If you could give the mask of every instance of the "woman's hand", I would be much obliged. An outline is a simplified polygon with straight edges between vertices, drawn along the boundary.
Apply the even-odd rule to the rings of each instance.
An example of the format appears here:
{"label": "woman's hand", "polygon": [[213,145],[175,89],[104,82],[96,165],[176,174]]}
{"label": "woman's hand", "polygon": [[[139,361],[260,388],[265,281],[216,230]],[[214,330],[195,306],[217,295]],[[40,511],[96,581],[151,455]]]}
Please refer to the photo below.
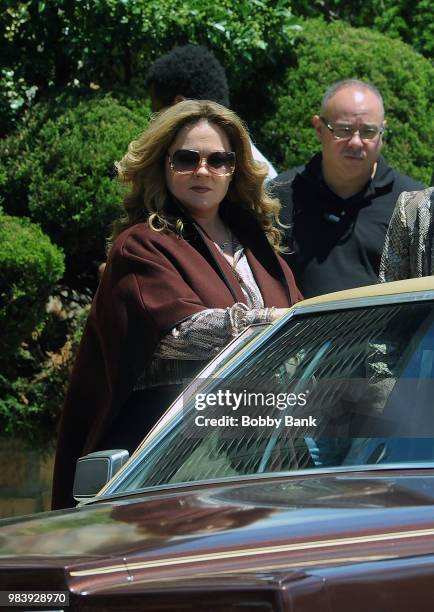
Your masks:
{"label": "woman's hand", "polygon": [[274,310],[273,308],[271,315],[272,317],[272,321],[275,321],[285,314],[289,311],[289,308],[276,308]]}

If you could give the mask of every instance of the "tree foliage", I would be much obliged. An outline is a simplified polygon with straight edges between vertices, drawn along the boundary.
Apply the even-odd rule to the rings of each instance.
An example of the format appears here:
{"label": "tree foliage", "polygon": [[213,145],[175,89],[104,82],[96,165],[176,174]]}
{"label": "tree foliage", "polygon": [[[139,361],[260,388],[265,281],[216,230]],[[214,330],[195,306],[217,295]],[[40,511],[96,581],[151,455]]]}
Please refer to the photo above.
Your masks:
{"label": "tree foliage", "polygon": [[399,38],[410,45],[417,51],[431,59],[434,54],[434,5],[432,0],[420,0],[416,2],[409,0],[355,0],[349,2],[345,0],[293,0],[291,5],[295,14],[310,18],[322,16],[329,21],[342,20],[355,27],[367,27],[372,28],[393,38]]}
{"label": "tree foliage", "polygon": [[12,354],[23,340],[44,321],[46,301],[58,280],[62,277],[64,270],[63,254],[38,227],[24,218],[20,219],[6,215],[0,210],[0,344],[2,348],[0,356],[0,364],[5,368]]}
{"label": "tree foliage", "polygon": [[[32,448],[38,447],[47,452],[52,450],[56,436],[56,427],[63,402],[67,383],[73,361],[77,352],[88,308],[84,307],[79,308],[72,318],[65,320],[68,315],[62,306],[59,311],[49,312],[44,326],[40,326],[10,357],[13,358],[14,373],[7,372],[3,367],[0,371],[0,429],[1,435],[9,438],[19,436],[22,442]],[[60,346],[55,346],[52,340],[57,336],[60,340]],[[59,327],[64,328],[59,335]],[[53,336],[53,327],[56,331]]]}
{"label": "tree foliage", "polygon": [[[68,87],[90,86],[109,91],[122,87],[140,93],[147,68],[154,59],[178,44],[195,43],[204,44],[214,50],[226,68],[234,96],[245,98],[245,93],[256,88],[258,71],[272,72],[286,59],[297,23],[290,11],[288,0],[240,0],[235,3],[230,0],[214,0],[210,2],[199,0],[48,0],[5,0],[6,8],[0,16],[0,55],[3,59],[3,67],[23,89],[35,93],[37,98]],[[14,99],[24,102],[24,96],[18,93]]]}

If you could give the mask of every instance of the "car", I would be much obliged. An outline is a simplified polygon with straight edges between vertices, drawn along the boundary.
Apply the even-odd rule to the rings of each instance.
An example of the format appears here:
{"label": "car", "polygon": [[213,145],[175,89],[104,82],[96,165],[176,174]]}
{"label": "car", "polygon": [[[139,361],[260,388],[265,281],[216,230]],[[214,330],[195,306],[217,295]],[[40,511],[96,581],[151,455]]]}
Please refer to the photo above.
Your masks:
{"label": "car", "polygon": [[[434,586],[434,276],[361,288],[314,298],[293,306],[278,322],[250,327],[219,354],[185,389],[126,463],[122,448],[85,457],[80,463],[74,489],[81,503],[75,508],[0,521],[0,603],[43,610],[118,611],[196,611],[387,612],[432,610]],[[107,484],[95,495],[96,482],[120,467]]]}

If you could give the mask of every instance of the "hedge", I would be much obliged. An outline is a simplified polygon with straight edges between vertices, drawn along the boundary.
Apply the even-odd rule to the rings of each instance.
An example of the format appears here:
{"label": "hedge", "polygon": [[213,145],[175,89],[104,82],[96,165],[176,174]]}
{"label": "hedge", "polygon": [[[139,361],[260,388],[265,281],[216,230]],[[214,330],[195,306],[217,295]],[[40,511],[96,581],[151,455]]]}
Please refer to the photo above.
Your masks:
{"label": "hedge", "polygon": [[[71,319],[64,321],[65,311],[51,312],[44,327],[33,334],[27,342],[22,343],[14,356],[15,371],[8,374],[2,369],[0,373],[0,436],[9,438],[19,436],[21,442],[33,449],[38,448],[46,452],[52,451],[56,437],[56,428],[62,407],[67,383],[79,344],[85,319],[88,313],[88,307],[80,307]],[[47,350],[47,327],[57,327],[60,323],[67,323],[67,334],[58,350]],[[52,344],[51,336],[48,344]]]}
{"label": "hedge", "polygon": [[53,241],[65,250],[67,268],[67,281],[86,273],[96,280],[96,267],[105,257],[105,243],[112,221],[120,214],[121,193],[117,181],[113,180],[114,162],[124,154],[130,141],[143,131],[149,116],[149,106],[142,101],[119,101],[107,95],[79,102],[69,101],[72,107],[59,112],[59,102],[35,106],[29,113],[24,125],[0,145],[0,165],[3,160],[6,175],[0,183],[0,197],[7,212],[16,215],[28,215],[32,221],[37,222]]}
{"label": "hedge", "polygon": [[378,87],[384,98],[387,119],[390,130],[383,151],[386,158],[397,169],[428,184],[433,168],[434,133],[433,96],[434,69],[429,61],[419,55],[406,44],[369,30],[353,28],[341,22],[327,24],[321,20],[306,21],[295,43],[296,65],[287,69],[280,82],[272,87],[272,99],[276,108],[265,121],[256,123],[260,138],[271,159],[283,170],[305,162],[318,150],[318,143],[311,122],[311,117],[319,111],[322,96],[329,85],[338,79],[355,78],[368,80]]}
{"label": "hedge", "polygon": [[11,357],[21,342],[30,336],[33,331],[44,321],[46,301],[58,280],[62,277],[64,270],[64,258],[62,253],[43,233],[40,228],[24,218],[19,219],[3,214],[0,209],[0,344],[2,348],[0,356],[0,364],[5,364]]}
{"label": "hedge", "polygon": [[399,38],[427,57],[432,59],[434,50],[434,5],[432,0],[419,0],[415,2],[411,0],[366,0],[326,0],[291,0],[291,8],[295,14],[308,18],[316,18],[322,16],[331,21],[342,20],[354,27],[367,27],[372,28],[392,38]]}

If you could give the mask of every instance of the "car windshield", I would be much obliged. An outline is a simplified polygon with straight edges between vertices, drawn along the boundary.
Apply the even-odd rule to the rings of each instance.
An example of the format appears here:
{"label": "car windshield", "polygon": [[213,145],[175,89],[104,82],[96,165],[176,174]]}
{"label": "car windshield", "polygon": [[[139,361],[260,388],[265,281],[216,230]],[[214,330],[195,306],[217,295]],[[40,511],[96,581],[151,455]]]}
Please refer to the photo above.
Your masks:
{"label": "car windshield", "polygon": [[172,484],[305,469],[411,462],[434,462],[434,413],[431,402],[434,395],[434,307],[432,302],[381,305],[297,315],[264,335],[253,351],[251,346],[238,360],[222,370],[220,378],[200,381],[158,437],[157,443],[145,445],[127,469],[110,485],[105,494]]}

